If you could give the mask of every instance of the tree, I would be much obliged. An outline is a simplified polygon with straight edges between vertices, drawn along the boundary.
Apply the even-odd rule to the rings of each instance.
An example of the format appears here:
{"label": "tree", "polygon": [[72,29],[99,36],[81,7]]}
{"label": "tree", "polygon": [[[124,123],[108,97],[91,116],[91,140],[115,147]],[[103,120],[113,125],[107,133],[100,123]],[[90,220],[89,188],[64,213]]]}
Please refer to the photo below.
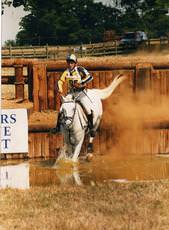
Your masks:
{"label": "tree", "polygon": [[5,42],[4,47],[15,46],[16,46],[16,41],[14,40],[8,40],[6,41]]}
{"label": "tree", "polygon": [[166,9],[169,8],[169,4],[168,0],[112,0],[112,6],[106,6],[101,3],[95,3],[94,0],[52,0],[48,1],[40,0],[2,0],[3,7],[11,4],[15,7],[22,5],[24,6],[24,10],[29,12],[28,16],[23,17],[20,23],[20,30],[17,35],[17,43],[20,45],[33,45],[54,44],[52,45],[61,44],[77,44],[102,41],[104,36],[105,32],[110,30],[120,34],[126,31],[131,31],[142,30],[148,32],[149,36],[156,37],[169,34],[169,16],[165,16]]}
{"label": "tree", "polygon": [[146,0],[144,6],[142,15],[142,19],[145,23],[145,27],[151,37],[155,37],[164,36],[168,34],[169,32],[169,16],[166,15],[167,11],[167,8],[169,8],[169,4],[168,0]]}
{"label": "tree", "polygon": [[25,10],[30,11],[30,14],[24,17],[23,18],[20,23],[21,30],[17,35],[17,41],[20,45],[29,44],[54,44],[77,44],[93,42],[98,42],[103,40],[103,35],[105,30],[110,29],[118,30],[118,21],[119,11],[114,8],[106,6],[101,3],[94,3],[93,0],[53,0],[49,1],[39,0],[14,0],[13,3],[14,6],[18,6],[24,2],[24,6]]}
{"label": "tree", "polygon": [[147,32],[152,37],[157,37],[168,34],[169,32],[169,18],[165,13],[167,12],[167,8],[169,8],[169,1],[167,0],[134,0],[136,1],[130,0],[124,0],[118,1],[112,0],[113,4],[121,10],[121,25],[124,31],[127,30],[127,31],[132,30],[143,30]]}

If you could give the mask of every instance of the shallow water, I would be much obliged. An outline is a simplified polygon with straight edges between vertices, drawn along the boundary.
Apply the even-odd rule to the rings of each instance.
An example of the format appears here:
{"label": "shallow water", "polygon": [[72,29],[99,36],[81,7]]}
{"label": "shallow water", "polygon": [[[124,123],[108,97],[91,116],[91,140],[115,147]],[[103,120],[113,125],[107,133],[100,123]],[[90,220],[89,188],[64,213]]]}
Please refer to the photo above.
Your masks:
{"label": "shallow water", "polygon": [[103,183],[107,181],[112,182],[119,182],[137,181],[148,180],[169,179],[169,158],[167,155],[163,156],[142,155],[140,156],[133,155],[121,156],[113,154],[109,154],[105,155],[99,155],[95,156],[91,162],[87,162],[83,160],[77,164],[73,164],[70,162],[63,161],[58,163],[56,163],[55,159],[42,160],[14,161],[0,161],[0,188],[12,188],[27,189],[34,186],[39,186],[60,185],[64,184],[73,185],[89,185],[93,186],[98,183]]}

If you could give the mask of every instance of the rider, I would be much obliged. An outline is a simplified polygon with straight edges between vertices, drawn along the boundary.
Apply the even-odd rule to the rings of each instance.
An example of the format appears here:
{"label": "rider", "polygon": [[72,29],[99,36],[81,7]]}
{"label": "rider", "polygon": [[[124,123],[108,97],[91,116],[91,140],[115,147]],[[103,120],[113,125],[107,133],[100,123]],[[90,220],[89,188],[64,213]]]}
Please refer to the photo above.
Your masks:
{"label": "rider", "polygon": [[84,67],[78,65],[76,56],[73,54],[71,54],[67,56],[66,60],[67,64],[67,68],[63,73],[60,78],[58,82],[58,89],[60,94],[62,95],[63,93],[63,85],[66,81],[68,84],[68,93],[71,93],[77,99],[84,109],[87,115],[88,123],[88,127],[90,131],[90,135],[94,137],[93,124],[93,119],[92,102],[88,95],[87,96],[86,85],[87,83],[93,80],[93,78],[89,73]]}

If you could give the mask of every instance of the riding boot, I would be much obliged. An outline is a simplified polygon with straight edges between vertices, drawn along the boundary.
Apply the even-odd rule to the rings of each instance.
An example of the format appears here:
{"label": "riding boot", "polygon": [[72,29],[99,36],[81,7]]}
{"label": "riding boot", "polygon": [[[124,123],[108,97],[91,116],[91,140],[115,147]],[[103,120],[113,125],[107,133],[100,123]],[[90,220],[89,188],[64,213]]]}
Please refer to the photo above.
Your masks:
{"label": "riding boot", "polygon": [[87,115],[88,121],[88,127],[90,132],[90,136],[93,137],[95,136],[95,133],[93,129],[94,128],[93,123],[93,113]]}

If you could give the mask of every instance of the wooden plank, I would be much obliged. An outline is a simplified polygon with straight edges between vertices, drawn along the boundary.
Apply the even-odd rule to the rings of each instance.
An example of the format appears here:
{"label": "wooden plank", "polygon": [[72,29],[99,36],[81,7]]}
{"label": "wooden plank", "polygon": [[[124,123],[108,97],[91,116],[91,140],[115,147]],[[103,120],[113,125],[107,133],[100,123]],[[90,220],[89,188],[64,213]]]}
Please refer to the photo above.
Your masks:
{"label": "wooden plank", "polygon": [[[130,145],[127,149],[128,153],[137,154],[169,154],[169,129],[147,129],[139,132],[139,135],[134,135]],[[29,151],[28,155],[24,153],[6,154],[6,159],[22,159],[28,156],[30,158],[39,158],[46,157],[44,158],[52,157],[57,158],[59,149],[63,146],[63,138],[62,134],[37,133],[29,133]],[[107,127],[103,121],[101,128],[96,137],[94,141],[94,153],[103,155],[107,153],[115,144],[116,146],[116,141],[115,137],[113,133],[113,127]],[[86,146],[87,142],[86,141],[83,147],[83,151],[86,151]]]}
{"label": "wooden plank", "polygon": [[47,93],[48,105],[48,109],[55,109],[55,86],[54,81],[55,83],[54,78],[55,74],[53,73],[48,73],[47,78]]}
{"label": "wooden plank", "polygon": [[63,146],[63,138],[62,134],[50,134],[49,139],[49,156],[52,157],[57,157],[59,149]]}
{"label": "wooden plank", "polygon": [[33,65],[33,97],[34,107],[34,111],[39,111],[46,110],[47,108],[47,83],[46,70],[46,66],[43,64],[35,64],[37,65]]}
{"label": "wooden plank", "polygon": [[[60,95],[58,91],[58,80],[60,79],[61,73],[59,72],[55,72],[54,75],[54,88],[55,102],[54,108],[58,111],[60,110],[61,100]],[[68,86],[64,86],[64,92],[67,92],[67,88],[66,87]]]}
{"label": "wooden plank", "polygon": [[33,99],[34,105],[33,103],[34,109],[34,111],[40,111],[39,98],[39,92],[40,88],[39,81],[38,75],[39,77],[39,65],[37,64],[38,65],[33,65]]}
{"label": "wooden plank", "polygon": [[[96,70],[109,70],[128,69],[134,69],[138,63],[146,62],[145,61],[145,57],[143,57],[144,59],[142,60],[139,55],[139,60],[136,58],[131,61],[126,60],[126,58],[120,58],[120,61],[115,61],[114,63],[114,60],[110,61],[104,60],[96,62],[95,60],[80,60],[79,58],[79,64],[83,66],[89,70],[89,71]],[[17,59],[2,59],[2,64],[1,62],[2,67],[11,67],[16,64],[20,64],[26,66],[31,63],[34,64],[43,63],[47,65],[47,71],[61,71],[61,72],[65,70],[66,66],[65,60],[45,60],[27,59],[21,58],[23,59],[19,59],[15,58]],[[154,60],[149,61],[153,68],[158,69],[169,69],[169,63],[166,59],[158,61],[156,59]]]}
{"label": "wooden plank", "polygon": [[15,80],[16,78],[15,85],[15,98],[18,99],[24,99],[24,84],[23,69],[23,65],[14,65],[15,69]]}
{"label": "wooden plank", "polygon": [[44,64],[39,64],[38,72],[39,88],[39,96],[38,94],[39,100],[39,111],[42,111],[47,109],[48,108],[47,103],[47,82],[46,69],[46,65]]}
{"label": "wooden plank", "polygon": [[143,130],[143,131],[142,135],[138,136],[137,139],[137,152],[133,151],[133,154],[141,154],[139,153],[146,154],[169,154],[169,129],[151,129],[147,130]]}
{"label": "wooden plank", "polygon": [[159,70],[153,70],[152,75],[152,85],[151,83],[152,87],[152,91],[153,97],[154,102],[158,103],[160,99],[159,95],[160,96],[159,84],[160,82],[159,74]]}
{"label": "wooden plank", "polygon": [[35,157],[42,157],[42,144],[41,146],[42,140],[42,133],[35,133],[35,143],[34,141],[35,149]]}
{"label": "wooden plank", "polygon": [[99,88],[99,73],[100,72],[96,71],[91,73],[93,77],[93,79],[92,84],[93,88]]}
{"label": "wooden plank", "polygon": [[30,101],[33,101],[33,66],[31,62],[29,65],[28,63],[28,97]]}
{"label": "wooden plank", "polygon": [[106,84],[106,75],[105,71],[100,71],[99,74],[99,88],[105,88]]}
{"label": "wooden plank", "polygon": [[152,66],[149,64],[138,64],[136,67],[136,86],[137,90],[142,90],[151,89],[151,76]]}
{"label": "wooden plank", "polygon": [[34,147],[34,134],[30,133],[29,134],[28,141],[29,147],[28,154],[29,158],[34,158],[34,152],[35,154]]}
{"label": "wooden plank", "polygon": [[110,85],[110,84],[113,80],[113,75],[112,71],[106,71],[105,74],[106,76],[105,81],[106,87]]}
{"label": "wooden plank", "polygon": [[48,158],[49,156],[49,134],[48,133],[45,133],[41,134],[42,143],[41,144],[41,150],[42,154],[41,152],[42,157]]}

